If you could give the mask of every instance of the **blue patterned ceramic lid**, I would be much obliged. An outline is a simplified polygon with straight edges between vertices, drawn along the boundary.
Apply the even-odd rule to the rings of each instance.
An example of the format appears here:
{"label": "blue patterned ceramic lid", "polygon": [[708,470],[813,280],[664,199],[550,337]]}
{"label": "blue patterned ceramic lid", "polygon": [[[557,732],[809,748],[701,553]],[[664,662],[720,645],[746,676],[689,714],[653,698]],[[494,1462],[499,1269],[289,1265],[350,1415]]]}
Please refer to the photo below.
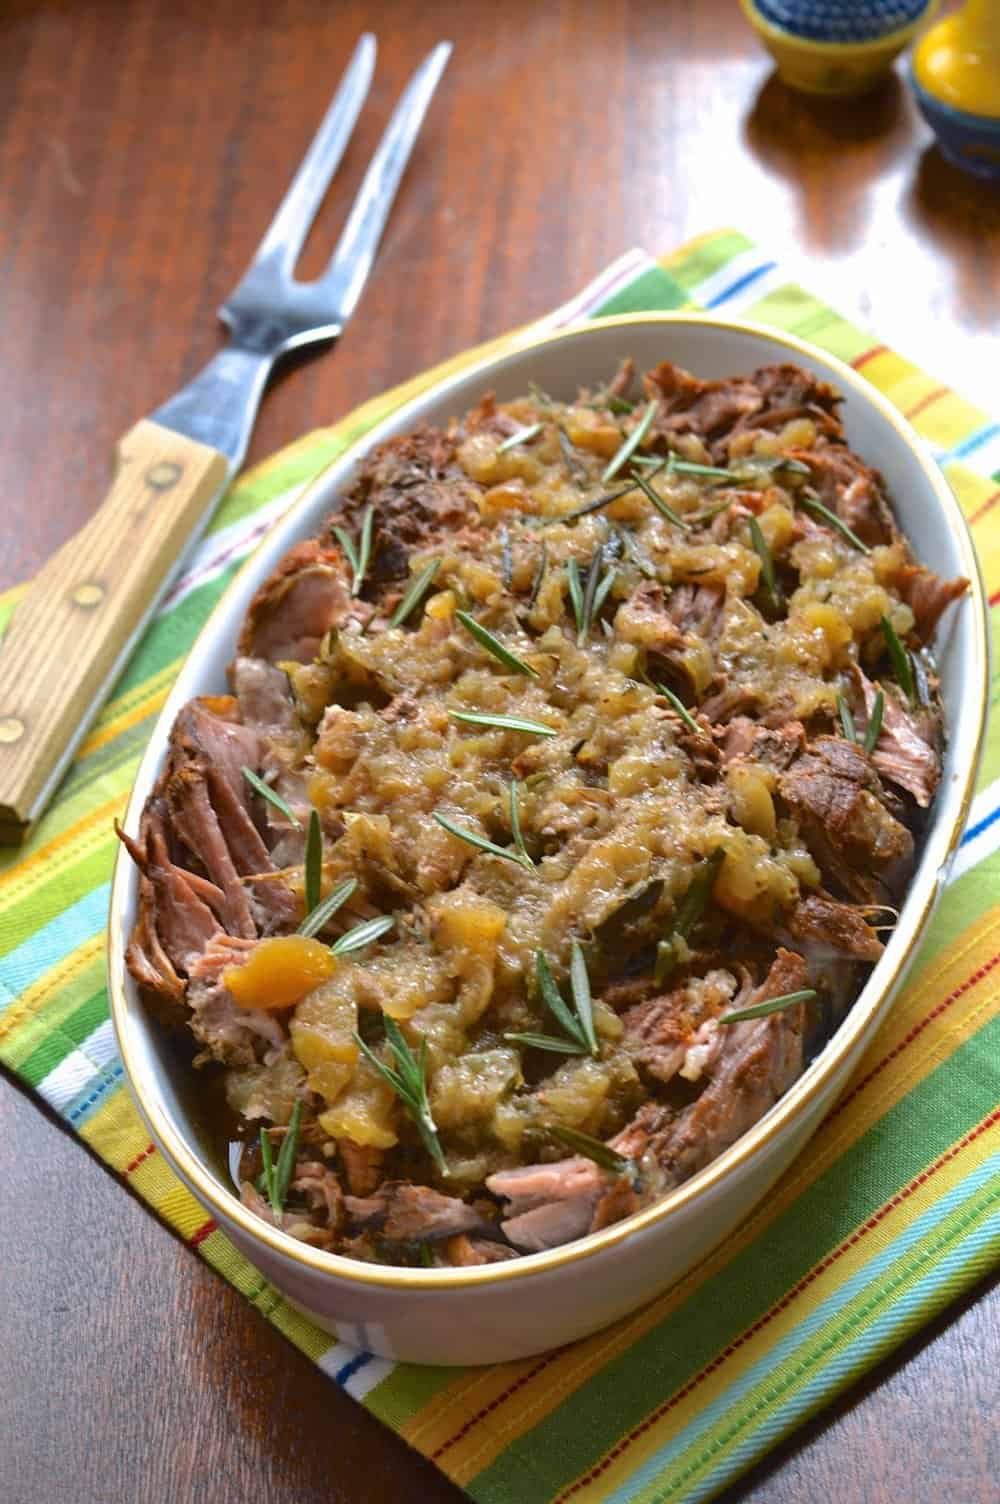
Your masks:
{"label": "blue patterned ceramic lid", "polygon": [[760,16],[772,25],[799,37],[819,42],[848,44],[876,40],[914,23],[928,7],[930,0],[754,0]]}

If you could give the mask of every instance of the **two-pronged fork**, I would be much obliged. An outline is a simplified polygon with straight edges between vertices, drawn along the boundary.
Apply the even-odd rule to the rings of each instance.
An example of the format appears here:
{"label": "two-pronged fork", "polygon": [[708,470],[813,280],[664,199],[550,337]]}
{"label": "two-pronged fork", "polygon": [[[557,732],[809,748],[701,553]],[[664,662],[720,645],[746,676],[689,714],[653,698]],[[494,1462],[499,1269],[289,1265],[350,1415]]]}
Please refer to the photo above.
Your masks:
{"label": "two-pronged fork", "polygon": [[242,463],[260,399],[275,360],[292,349],[337,337],[351,315],[368,275],[398,184],[451,48],[441,42],[410,79],[369,167],[325,273],[309,284],[295,281],[292,270],[367,96],[375,61],[375,38],[362,38],[320,127],[243,280],[219,309],[230,332],[230,341],[191,383],[127,433],[118,445],[116,474],[107,498],[90,522],[45,565],[18,606],[0,650],[0,844],[17,844],[41,810],[168,585],[187,547],[205,526],[216,500]]}

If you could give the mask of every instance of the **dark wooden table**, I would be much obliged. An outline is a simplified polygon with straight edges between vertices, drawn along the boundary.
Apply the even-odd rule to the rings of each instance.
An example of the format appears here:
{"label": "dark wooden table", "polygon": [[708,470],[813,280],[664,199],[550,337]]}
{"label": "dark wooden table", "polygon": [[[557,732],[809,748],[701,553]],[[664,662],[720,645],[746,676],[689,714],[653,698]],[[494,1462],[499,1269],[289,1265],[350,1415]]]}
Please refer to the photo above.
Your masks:
{"label": "dark wooden table", "polygon": [[[377,24],[382,48],[373,96],[303,265],[316,271],[410,67],[443,36],[457,43],[358,313],[334,354],[291,365],[269,394],[253,440],[251,462],[419,368],[549,309],[633,243],[656,251],[713,226],[734,223],[804,266],[810,284],[876,325],[882,337],[985,404],[1000,405],[1000,195],[955,173],[932,147],[901,80],[861,103],[814,106],[781,86],[733,0],[547,0],[424,0],[424,4],[246,0],[7,0],[0,12],[0,386],[2,477],[0,587],[26,576],[100,501],[114,438],[186,379],[218,346],[214,309],[242,269],[314,127],[359,31]],[[459,1493],[343,1395],[174,1240],[85,1151],[7,1081],[0,1086],[0,1199],[4,1241],[0,1295],[0,1497],[17,1504],[159,1501],[458,1501]],[[995,1501],[999,1469],[998,1302],[984,1291],[921,1336],[731,1491],[729,1500]]]}

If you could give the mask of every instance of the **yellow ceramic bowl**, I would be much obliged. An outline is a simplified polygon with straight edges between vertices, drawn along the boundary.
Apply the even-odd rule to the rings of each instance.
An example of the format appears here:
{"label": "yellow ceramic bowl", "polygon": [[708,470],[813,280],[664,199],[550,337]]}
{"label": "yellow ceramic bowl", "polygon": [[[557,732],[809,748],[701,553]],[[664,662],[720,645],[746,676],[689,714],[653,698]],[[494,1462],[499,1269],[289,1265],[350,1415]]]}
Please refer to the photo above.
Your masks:
{"label": "yellow ceramic bowl", "polygon": [[871,89],[886,75],[894,60],[936,11],[936,0],[913,22],[884,36],[866,41],[840,42],[817,41],[801,37],[774,25],[761,14],[753,0],[741,0],[743,10],[774,59],[781,77],[790,86],[807,93],[829,97],[858,95]]}
{"label": "yellow ceramic bowl", "polygon": [[111,1007],[121,1055],[140,1112],[169,1164],[238,1247],[287,1298],[342,1341],[388,1357],[435,1364],[471,1364],[514,1360],[581,1338],[655,1297],[731,1233],[789,1165],[830,1109],[888,1011],[924,930],[957,846],[972,797],[987,706],[988,656],[983,588],[966,521],[940,469],[887,399],[847,365],[790,335],[706,315],[678,313],[610,317],[542,336],[528,334],[501,355],[460,371],[398,409],[331,465],[268,534],[209,617],[158,720],[138,772],[124,826],[136,835],[141,809],[163,765],[173,719],[190,697],[225,691],[226,671],[249,600],[291,545],[315,532],[374,445],[426,422],[438,425],[467,410],[490,388],[507,401],[534,380],[563,397],[603,379],[628,352],[644,370],[666,357],[709,379],[777,362],[794,361],[841,389],[847,441],[883,473],[916,555],[947,575],[966,574],[973,588],[946,616],[936,639],[948,736],[943,776],[906,902],[886,949],[840,1028],[774,1108],[705,1169],[639,1213],[562,1247],[487,1266],[449,1269],[399,1268],[362,1262],[309,1247],[256,1216],[241,1203],[199,1092],[198,1074],[179,1058],[125,966],[124,948],[137,911],[138,873],[126,855],[118,855],[107,938]]}

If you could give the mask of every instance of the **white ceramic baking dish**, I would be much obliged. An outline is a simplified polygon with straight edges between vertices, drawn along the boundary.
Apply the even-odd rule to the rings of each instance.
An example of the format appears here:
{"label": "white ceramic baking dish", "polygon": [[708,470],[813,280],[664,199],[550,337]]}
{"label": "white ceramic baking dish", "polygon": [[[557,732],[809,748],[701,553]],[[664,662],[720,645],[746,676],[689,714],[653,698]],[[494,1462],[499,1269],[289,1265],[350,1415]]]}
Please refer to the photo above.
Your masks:
{"label": "white ceramic baking dish", "polygon": [[884,472],[898,518],[918,557],[943,575],[963,574],[973,582],[969,594],[947,613],[936,645],[948,734],[943,777],[907,900],[885,952],[843,1025],[782,1100],[729,1150],[654,1206],[567,1246],[496,1265],[454,1269],[393,1268],[356,1261],[312,1249],[260,1220],[241,1205],[228,1174],[224,1146],[214,1141],[199,1106],[197,1074],[181,1067],[125,968],[124,951],[137,900],[137,870],[123,853],[116,864],[110,913],[108,963],[114,1023],[131,1088],[154,1140],[176,1172],[247,1257],[304,1312],[345,1341],[389,1357],[434,1364],[475,1364],[515,1359],[579,1338],[618,1318],[661,1292],[728,1236],[793,1160],[827,1113],[893,1002],[933,907],[962,831],[974,785],[988,702],[988,645],[984,594],[972,543],[956,500],[923,444],[887,400],[851,368],[795,339],[749,325],[688,313],[599,319],[554,335],[522,339],[515,350],[468,368],[407,403],[329,467],[259,546],[209,618],[157,722],[134,786],[125,827],[135,834],[143,804],[162,767],[171,725],[182,705],[195,695],[226,692],[225,674],[249,600],[291,544],[315,532],[371,447],[422,422],[443,423],[467,410],[490,388],[503,400],[526,390],[529,379],[562,398],[606,379],[626,353],[644,370],[667,358],[706,378],[724,377],[778,361],[804,365],[843,391],[846,434],[853,449]]}

